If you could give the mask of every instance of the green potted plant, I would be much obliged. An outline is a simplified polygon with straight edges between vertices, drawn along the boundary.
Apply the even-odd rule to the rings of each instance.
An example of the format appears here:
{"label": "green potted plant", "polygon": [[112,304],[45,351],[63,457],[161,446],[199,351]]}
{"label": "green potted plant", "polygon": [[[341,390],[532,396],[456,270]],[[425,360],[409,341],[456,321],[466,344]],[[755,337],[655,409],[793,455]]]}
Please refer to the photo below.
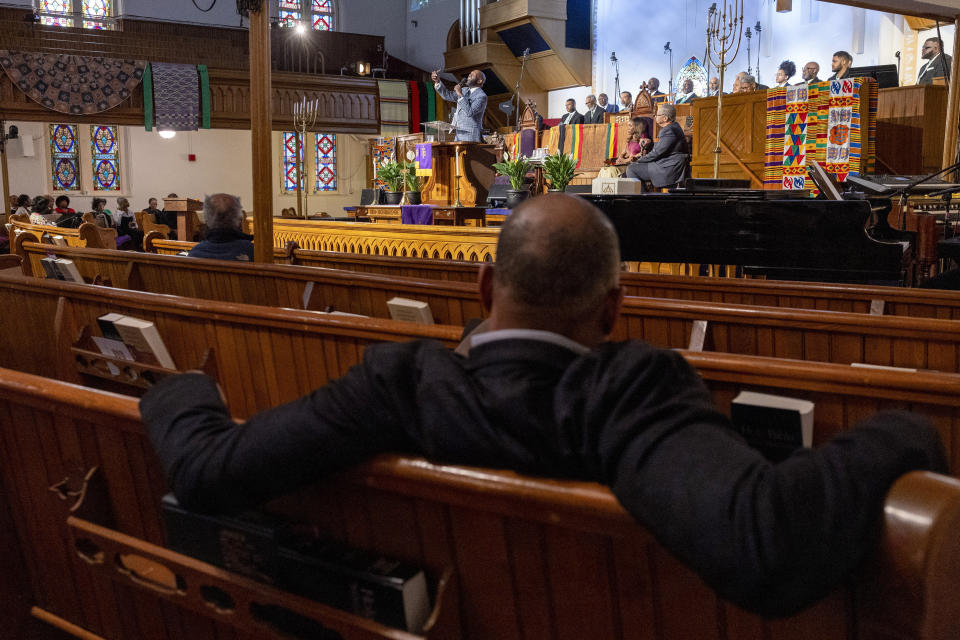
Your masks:
{"label": "green potted plant", "polygon": [[543,162],[545,176],[550,184],[550,191],[559,192],[563,192],[576,173],[575,171],[577,162],[572,154],[565,154],[559,152],[553,155],[546,155]]}
{"label": "green potted plant", "polygon": [[403,196],[404,178],[404,170],[402,164],[398,162],[388,162],[382,166],[377,170],[376,177],[387,184],[387,189],[385,199],[386,204],[396,205],[399,204]]}
{"label": "green potted plant", "polygon": [[525,188],[524,181],[526,174],[531,170],[531,163],[525,156],[520,155],[516,158],[511,160],[508,154],[504,154],[504,161],[492,165],[498,174],[508,177],[510,181],[511,187],[507,192],[506,204],[508,208],[512,208],[524,201],[529,195],[529,190]]}
{"label": "green potted plant", "polygon": [[404,175],[405,196],[408,203],[412,205],[418,205],[422,203],[421,196],[421,177],[416,175],[416,164],[413,162],[406,162],[403,169]]}

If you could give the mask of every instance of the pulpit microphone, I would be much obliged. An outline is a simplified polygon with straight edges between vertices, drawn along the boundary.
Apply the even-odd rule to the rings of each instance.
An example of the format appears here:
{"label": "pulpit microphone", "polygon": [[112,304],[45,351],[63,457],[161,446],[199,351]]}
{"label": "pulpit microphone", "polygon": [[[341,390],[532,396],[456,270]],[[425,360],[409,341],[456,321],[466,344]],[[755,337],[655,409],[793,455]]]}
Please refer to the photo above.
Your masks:
{"label": "pulpit microphone", "polygon": [[671,51],[670,44],[669,40],[664,46],[664,52],[666,53],[670,51]]}
{"label": "pulpit microphone", "polygon": [[615,52],[612,52],[610,56],[610,61],[614,63],[618,61]]}
{"label": "pulpit microphone", "polygon": [[524,58],[528,58],[531,52],[531,49],[528,47],[523,51],[522,56]]}
{"label": "pulpit microphone", "polygon": [[901,70],[900,69],[901,57],[901,53],[898,49],[898,51],[896,51],[894,55],[897,60],[897,64],[898,78],[899,78]]}

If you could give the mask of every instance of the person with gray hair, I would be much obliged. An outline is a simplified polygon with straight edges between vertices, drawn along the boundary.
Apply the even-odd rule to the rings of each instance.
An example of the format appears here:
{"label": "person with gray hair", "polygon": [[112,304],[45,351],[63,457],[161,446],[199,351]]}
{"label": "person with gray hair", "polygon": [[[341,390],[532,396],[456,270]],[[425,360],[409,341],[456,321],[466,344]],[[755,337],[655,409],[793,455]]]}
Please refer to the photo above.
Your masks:
{"label": "person with gray hair", "polygon": [[738,89],[738,93],[752,92],[757,91],[758,87],[756,79],[752,74],[745,74],[740,77],[740,83]]}
{"label": "person with gray hair", "polygon": [[676,122],[676,107],[666,103],[658,105],[655,121],[660,128],[659,137],[652,150],[629,165],[626,172],[626,177],[650,182],[656,188],[675,185],[683,180],[687,172],[689,160],[689,150],[683,129]]}
{"label": "person with gray hair", "polygon": [[585,111],[583,115],[583,124],[603,124],[605,111],[604,108],[598,105],[596,96],[591,94],[585,97]]}
{"label": "person with gray hair", "polygon": [[254,261],[253,236],[242,233],[243,211],[239,198],[229,194],[219,193],[205,197],[203,212],[207,229],[206,238],[191,249],[188,254],[189,257],[228,260]]}
{"label": "person with gray hair", "polygon": [[341,378],[293,402],[256,414],[241,424],[234,422],[214,380],[198,372],[166,377],[147,391],[140,403],[141,415],[174,494],[184,509],[233,512],[289,493],[382,452],[395,451],[425,455],[435,462],[509,468],[532,474],[600,482],[608,486],[627,512],[678,558],[698,573],[720,596],[749,611],[769,616],[789,615],[825,596],[862,562],[879,536],[885,495],[898,476],[918,468],[946,472],[946,458],[936,430],[923,418],[903,412],[881,413],[813,450],[801,449],[777,465],[747,444],[715,406],[703,381],[679,353],[637,341],[607,342],[621,309],[618,238],[608,219],[587,200],[562,193],[533,198],[515,209],[501,229],[495,265],[483,264],[479,277],[480,299],[488,315],[483,332],[474,331],[455,352],[434,339],[366,346],[361,362]]}

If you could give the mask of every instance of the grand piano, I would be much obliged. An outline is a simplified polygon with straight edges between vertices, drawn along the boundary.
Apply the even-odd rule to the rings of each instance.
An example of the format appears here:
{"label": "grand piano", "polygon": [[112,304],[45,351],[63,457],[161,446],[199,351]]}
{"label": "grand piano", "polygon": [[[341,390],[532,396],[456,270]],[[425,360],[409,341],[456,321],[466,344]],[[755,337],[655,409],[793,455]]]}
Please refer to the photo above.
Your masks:
{"label": "grand piano", "polygon": [[619,235],[622,260],[633,261],[735,265],[746,275],[766,276],[771,279],[861,283],[903,284],[910,265],[915,234],[893,230],[886,221],[892,204],[888,197],[866,200],[827,200],[803,198],[786,198],[784,193],[758,190],[740,189],[710,193],[653,193],[637,195],[584,195],[608,216]]}

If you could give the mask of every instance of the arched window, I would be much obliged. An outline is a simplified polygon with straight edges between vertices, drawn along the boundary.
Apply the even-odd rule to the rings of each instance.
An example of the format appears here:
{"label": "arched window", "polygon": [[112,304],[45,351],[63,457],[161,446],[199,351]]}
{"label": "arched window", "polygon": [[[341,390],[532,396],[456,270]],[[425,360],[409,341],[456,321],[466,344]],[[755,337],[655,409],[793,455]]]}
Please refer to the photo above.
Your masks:
{"label": "arched window", "polygon": [[311,25],[314,30],[321,30],[330,31],[334,29],[334,0],[278,0],[279,14],[282,26],[293,27],[300,23]]}
{"label": "arched window", "polygon": [[113,23],[115,8],[114,0],[35,0],[35,7],[40,17],[42,24],[55,26],[72,27],[79,26],[90,29],[114,29]]}
{"label": "arched window", "polygon": [[[337,141],[336,134],[326,133],[310,133],[307,139],[307,146],[301,145],[301,153],[299,166],[301,181],[301,188],[305,188],[309,182],[314,193],[337,191],[338,174],[337,165]],[[293,132],[283,132],[283,190],[288,193],[296,191],[298,166],[296,150],[297,135]],[[310,153],[309,146],[313,146],[313,154]],[[306,176],[312,176],[312,180],[307,181]]]}

